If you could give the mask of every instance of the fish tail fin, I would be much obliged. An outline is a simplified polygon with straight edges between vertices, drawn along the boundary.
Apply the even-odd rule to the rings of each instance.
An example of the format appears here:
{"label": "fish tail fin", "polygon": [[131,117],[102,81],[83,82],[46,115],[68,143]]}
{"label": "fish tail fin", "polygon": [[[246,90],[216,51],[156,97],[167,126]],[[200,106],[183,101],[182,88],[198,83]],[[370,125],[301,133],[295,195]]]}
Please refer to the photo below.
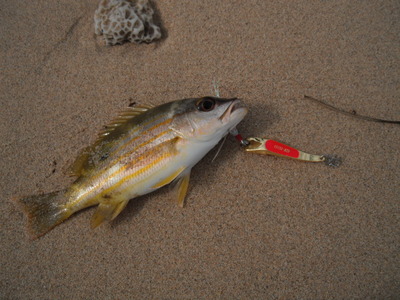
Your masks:
{"label": "fish tail fin", "polygon": [[38,238],[46,233],[69,217],[71,214],[70,210],[66,208],[63,204],[65,201],[65,190],[54,192],[48,194],[34,195],[14,200],[21,207],[28,219],[28,229],[33,238]]}

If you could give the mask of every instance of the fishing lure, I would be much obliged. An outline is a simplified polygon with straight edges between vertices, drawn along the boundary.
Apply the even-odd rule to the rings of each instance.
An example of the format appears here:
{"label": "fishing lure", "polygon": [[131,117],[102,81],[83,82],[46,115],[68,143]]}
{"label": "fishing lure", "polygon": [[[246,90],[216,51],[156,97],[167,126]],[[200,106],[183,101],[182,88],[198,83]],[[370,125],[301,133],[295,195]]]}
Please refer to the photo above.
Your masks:
{"label": "fishing lure", "polygon": [[308,162],[323,162],[327,165],[333,167],[337,167],[341,165],[341,160],[339,157],[332,155],[320,155],[310,154],[287,145],[272,139],[255,137],[251,137],[244,139],[235,127],[230,132],[230,134],[234,136],[245,150],[246,152],[250,152],[258,154],[271,155],[293,159]]}

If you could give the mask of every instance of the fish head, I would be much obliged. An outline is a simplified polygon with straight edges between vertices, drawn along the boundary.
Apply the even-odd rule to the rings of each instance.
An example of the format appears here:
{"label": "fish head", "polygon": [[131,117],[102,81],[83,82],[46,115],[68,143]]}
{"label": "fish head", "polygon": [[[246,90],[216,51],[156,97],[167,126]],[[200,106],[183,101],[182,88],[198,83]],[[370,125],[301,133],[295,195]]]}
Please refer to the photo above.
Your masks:
{"label": "fish head", "polygon": [[201,97],[203,98],[185,99],[177,102],[174,121],[172,125],[174,130],[180,134],[183,137],[190,140],[205,141],[216,140],[217,142],[239,123],[245,116],[248,110],[239,99],[235,98],[227,99],[215,97]]}

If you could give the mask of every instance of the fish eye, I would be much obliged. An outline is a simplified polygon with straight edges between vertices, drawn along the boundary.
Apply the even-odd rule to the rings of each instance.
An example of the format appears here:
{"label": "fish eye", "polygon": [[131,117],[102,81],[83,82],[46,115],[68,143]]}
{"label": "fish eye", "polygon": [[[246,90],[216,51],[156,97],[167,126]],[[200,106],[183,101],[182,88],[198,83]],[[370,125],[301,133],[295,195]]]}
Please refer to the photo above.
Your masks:
{"label": "fish eye", "polygon": [[215,107],[216,102],[214,99],[205,97],[207,98],[203,98],[197,102],[197,109],[200,111],[207,112],[213,110]]}

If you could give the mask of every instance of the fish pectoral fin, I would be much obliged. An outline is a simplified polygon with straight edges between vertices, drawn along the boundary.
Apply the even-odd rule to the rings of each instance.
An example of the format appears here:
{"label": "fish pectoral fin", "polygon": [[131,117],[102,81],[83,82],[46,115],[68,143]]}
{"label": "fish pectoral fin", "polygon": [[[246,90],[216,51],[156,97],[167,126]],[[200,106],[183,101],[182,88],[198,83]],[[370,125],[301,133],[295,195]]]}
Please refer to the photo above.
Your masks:
{"label": "fish pectoral fin", "polygon": [[97,208],[91,220],[91,224],[92,230],[100,225],[105,221],[110,221],[114,219],[126,206],[129,201],[130,200],[122,200],[124,201],[114,202],[116,201],[105,203],[100,203]]}
{"label": "fish pectoral fin", "polygon": [[177,196],[178,204],[179,207],[184,207],[185,198],[187,193],[189,183],[190,173],[191,170],[190,169],[183,172],[179,177],[175,187],[175,192]]}

